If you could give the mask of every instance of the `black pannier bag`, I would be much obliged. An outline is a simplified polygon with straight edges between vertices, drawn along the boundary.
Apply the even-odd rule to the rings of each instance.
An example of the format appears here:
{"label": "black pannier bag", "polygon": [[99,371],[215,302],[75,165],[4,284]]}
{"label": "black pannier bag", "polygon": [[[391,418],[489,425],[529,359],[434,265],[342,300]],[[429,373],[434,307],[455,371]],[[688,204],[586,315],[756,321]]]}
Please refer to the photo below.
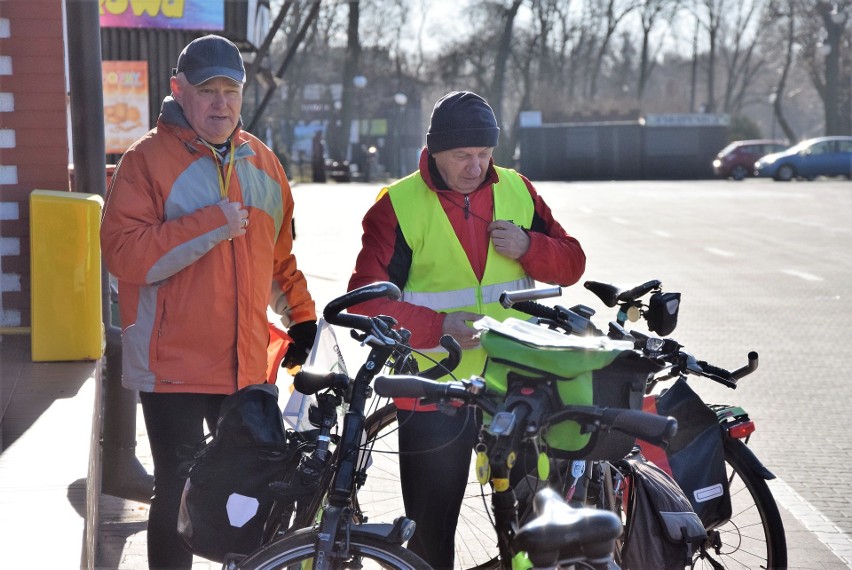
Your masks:
{"label": "black pannier bag", "polygon": [[677,483],[666,472],[637,454],[619,462],[619,466],[629,471],[626,534],[621,554],[622,570],[681,570],[690,565],[693,554],[707,537],[704,527]]}
{"label": "black pannier bag", "polygon": [[270,383],[247,386],[223,400],[214,437],[200,449],[188,465],[188,476],[182,497],[178,521],[178,532],[193,553],[220,563],[227,554],[248,554],[261,545],[265,525],[274,503],[268,483],[283,480],[290,464],[299,462],[298,452],[289,448],[278,400],[278,388]]}
{"label": "black pannier bag", "polygon": [[674,417],[678,423],[677,433],[671,440],[665,450],[644,442],[639,442],[643,455],[671,475],[682,489],[706,528],[714,528],[728,521],[731,515],[731,502],[725,464],[723,437],[716,414],[706,406],[699,396],[690,388],[686,381],[679,379],[658,398],[650,399],[646,404],[646,411]]}

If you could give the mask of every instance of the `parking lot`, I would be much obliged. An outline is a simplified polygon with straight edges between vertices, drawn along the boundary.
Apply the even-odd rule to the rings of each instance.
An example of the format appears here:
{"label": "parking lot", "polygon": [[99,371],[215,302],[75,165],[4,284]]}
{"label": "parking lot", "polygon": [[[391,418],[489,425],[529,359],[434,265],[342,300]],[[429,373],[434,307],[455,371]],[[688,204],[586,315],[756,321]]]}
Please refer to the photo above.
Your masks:
{"label": "parking lot", "polygon": [[[630,286],[652,279],[661,279],[664,289],[683,293],[678,329],[672,334],[698,357],[732,369],[743,364],[749,350],[760,352],[760,368],[734,391],[714,386],[693,386],[713,402],[741,404],[758,424],[751,444],[759,457],[779,478],[772,484],[783,510],[787,529],[815,548],[823,546],[852,562],[852,499],[840,490],[847,471],[841,459],[852,450],[852,437],[847,420],[852,394],[845,372],[852,364],[852,337],[843,316],[848,314],[848,284],[852,275],[852,229],[847,218],[852,209],[852,184],[844,180],[781,183],[769,180],[719,181],[614,182],[544,182],[535,184],[567,231],[579,238],[589,258],[584,278]],[[378,184],[302,185],[295,189],[297,230],[296,253],[320,305],[344,292],[360,243],[360,219],[379,191]],[[560,305],[583,303],[597,309],[602,323],[613,317],[590,293],[577,284],[564,290]],[[359,363],[361,348],[345,339],[343,349],[348,362]],[[813,558],[804,551],[797,554],[791,549],[791,568],[798,555],[798,568],[813,568]]]}

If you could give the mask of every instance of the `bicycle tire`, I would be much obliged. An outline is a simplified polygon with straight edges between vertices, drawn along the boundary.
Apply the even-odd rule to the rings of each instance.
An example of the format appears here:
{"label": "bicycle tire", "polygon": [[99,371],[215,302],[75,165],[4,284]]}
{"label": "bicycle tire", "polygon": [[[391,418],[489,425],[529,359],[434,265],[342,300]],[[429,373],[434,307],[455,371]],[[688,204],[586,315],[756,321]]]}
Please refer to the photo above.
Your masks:
{"label": "bicycle tire", "polygon": [[728,570],[737,569],[751,570],[756,568],[783,569],[787,567],[787,547],[783,524],[778,508],[765,479],[749,467],[746,445],[738,440],[726,439],[724,451],[732,504],[732,516],[728,522],[710,531],[708,540],[696,555],[693,568],[714,568],[711,559]]}
{"label": "bicycle tire", "polygon": [[[396,410],[394,404],[388,404],[371,413],[365,421],[365,447],[372,446],[371,460],[365,484],[359,489],[353,500],[360,522],[389,521],[404,515],[404,509],[400,500],[401,492],[398,463]],[[498,568],[499,564],[497,560],[496,536],[490,517],[490,487],[481,487],[476,479],[472,460],[470,473],[456,532],[455,547],[456,568]]]}
{"label": "bicycle tire", "polygon": [[[376,536],[364,532],[355,525],[349,531],[349,557],[345,560],[336,561],[331,567],[337,570],[352,568],[368,570],[375,568],[383,568],[395,570],[430,570],[429,565],[412,552],[399,545],[389,543]],[[286,568],[302,570],[314,567],[311,563],[314,556],[317,532],[313,527],[296,531],[263,547],[238,564],[239,570],[278,570]]]}

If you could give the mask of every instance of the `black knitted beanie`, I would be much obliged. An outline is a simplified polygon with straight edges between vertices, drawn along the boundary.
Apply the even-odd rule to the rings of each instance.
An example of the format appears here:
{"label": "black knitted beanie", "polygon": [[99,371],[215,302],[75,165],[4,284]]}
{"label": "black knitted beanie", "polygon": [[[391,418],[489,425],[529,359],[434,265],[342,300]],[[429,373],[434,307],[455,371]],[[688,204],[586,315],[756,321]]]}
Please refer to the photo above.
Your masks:
{"label": "black knitted beanie", "polygon": [[470,147],[497,147],[500,131],[493,110],[483,98],[474,93],[466,91],[455,91],[447,94],[437,101],[433,109],[427,136],[427,148],[431,154],[455,148]]}

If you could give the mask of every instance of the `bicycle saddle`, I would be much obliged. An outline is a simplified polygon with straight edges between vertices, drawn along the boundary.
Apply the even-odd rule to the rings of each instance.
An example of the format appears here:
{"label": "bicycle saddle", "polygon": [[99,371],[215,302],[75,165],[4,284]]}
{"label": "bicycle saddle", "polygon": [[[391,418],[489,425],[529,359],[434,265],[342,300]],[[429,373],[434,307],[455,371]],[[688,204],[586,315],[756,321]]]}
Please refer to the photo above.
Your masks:
{"label": "bicycle saddle", "polygon": [[546,487],[536,494],[533,501],[533,506],[536,516],[520,528],[515,538],[515,544],[522,550],[527,551],[529,558],[536,567],[549,567],[566,558],[588,559],[593,561],[606,559],[612,556],[614,549],[614,541],[622,532],[621,520],[613,512],[589,508],[576,508],[569,505],[552,489]]}

